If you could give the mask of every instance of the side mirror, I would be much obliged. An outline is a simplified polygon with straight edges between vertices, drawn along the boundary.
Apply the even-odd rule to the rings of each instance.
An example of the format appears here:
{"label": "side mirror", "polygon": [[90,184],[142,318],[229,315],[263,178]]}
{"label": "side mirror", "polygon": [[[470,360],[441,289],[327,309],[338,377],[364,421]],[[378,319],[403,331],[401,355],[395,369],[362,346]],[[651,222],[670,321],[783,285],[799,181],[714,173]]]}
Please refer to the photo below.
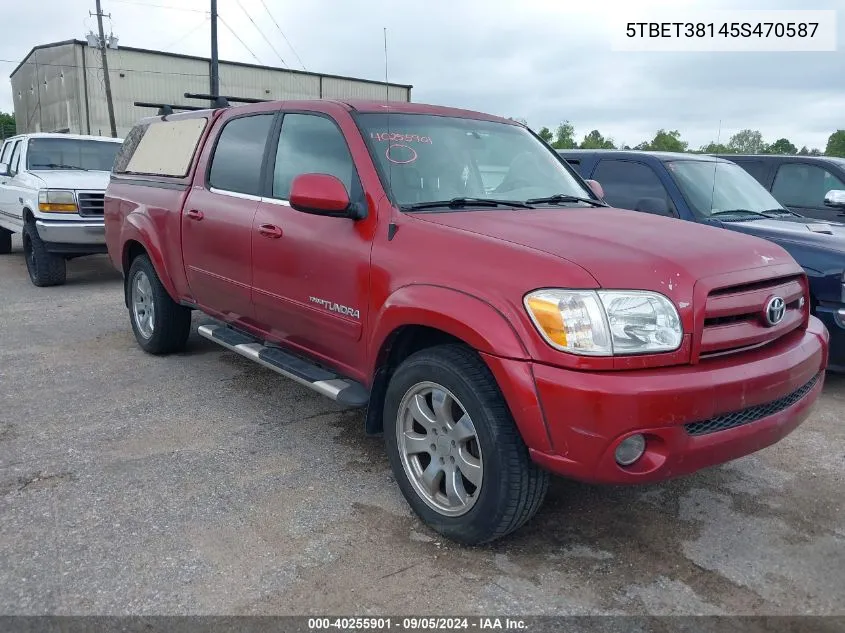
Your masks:
{"label": "side mirror", "polygon": [[337,178],[328,174],[310,173],[297,175],[292,181],[289,200],[292,208],[298,211],[311,214],[338,217],[359,217],[350,203],[349,195],[343,183]]}
{"label": "side mirror", "polygon": [[674,217],[665,199],[657,197],[647,197],[639,199],[636,203],[634,210],[636,211],[663,216]]}
{"label": "side mirror", "polygon": [[6,163],[0,163],[0,177],[6,177],[11,176],[10,169],[10,165]]}
{"label": "side mirror", "polygon": [[599,199],[603,200],[604,196],[604,191],[601,185],[598,181],[591,179],[585,180],[585,182]]}
{"label": "side mirror", "polygon": [[824,198],[824,204],[827,206],[837,208],[845,208],[845,190],[829,190]]}

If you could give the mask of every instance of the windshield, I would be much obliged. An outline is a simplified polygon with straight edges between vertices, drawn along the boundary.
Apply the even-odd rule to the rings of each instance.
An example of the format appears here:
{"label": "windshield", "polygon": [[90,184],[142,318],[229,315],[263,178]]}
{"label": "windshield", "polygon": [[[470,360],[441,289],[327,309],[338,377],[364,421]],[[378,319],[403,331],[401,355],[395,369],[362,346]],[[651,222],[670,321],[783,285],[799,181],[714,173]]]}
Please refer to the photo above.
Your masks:
{"label": "windshield", "polygon": [[34,138],[29,141],[27,156],[27,169],[34,170],[81,169],[90,170],[111,171],[116,155],[121,147],[121,143],[83,139],[61,138]]}
{"label": "windshield", "polygon": [[736,164],[724,162],[684,160],[666,163],[668,168],[684,197],[696,215],[702,218],[707,218],[715,214],[733,211],[742,216],[742,211],[758,214],[783,208],[781,204],[752,176]]}
{"label": "windshield", "polygon": [[466,198],[521,201],[557,195],[594,198],[567,169],[559,158],[521,126],[462,118],[415,114],[377,114],[361,114],[358,119],[376,161],[386,176],[395,200],[403,207],[429,202]]}

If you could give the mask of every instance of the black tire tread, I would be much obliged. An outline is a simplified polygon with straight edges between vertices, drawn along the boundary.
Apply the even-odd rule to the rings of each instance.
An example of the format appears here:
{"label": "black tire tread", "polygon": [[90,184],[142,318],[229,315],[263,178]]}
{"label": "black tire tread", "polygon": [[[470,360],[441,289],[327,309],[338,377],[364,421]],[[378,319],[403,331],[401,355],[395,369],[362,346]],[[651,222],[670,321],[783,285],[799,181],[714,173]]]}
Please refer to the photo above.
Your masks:
{"label": "black tire tread", "polygon": [[148,256],[143,254],[133,259],[125,283],[130,284],[136,272],[140,269],[144,271],[149,279],[154,297],[155,307],[155,321],[153,334],[150,339],[144,339],[136,329],[130,303],[130,321],[138,343],[146,352],[156,355],[164,355],[184,351],[191,330],[191,309],[177,303],[172,299],[160,280]]}
{"label": "black tire tread", "polygon": [[[38,287],[46,287],[66,284],[67,264],[64,258],[48,252],[44,243],[40,236],[34,223],[28,222],[24,225],[23,234],[23,239],[28,240],[37,261],[37,276],[30,275],[32,283]],[[27,267],[29,271],[30,264],[27,256]]]}
{"label": "black tire tread", "polygon": [[12,252],[12,232],[4,228],[0,228],[0,254],[8,254]]}
{"label": "black tire tread", "polygon": [[[419,363],[433,364],[452,372],[456,372],[471,384],[482,407],[487,410],[487,418],[493,421],[491,431],[494,437],[493,445],[499,453],[500,461],[507,474],[502,480],[508,482],[508,487],[498,492],[505,500],[503,509],[498,517],[489,517],[496,523],[481,529],[477,526],[463,534],[447,534],[452,538],[468,544],[482,544],[501,538],[518,529],[534,516],[541,506],[548,490],[550,475],[531,460],[528,450],[517,428],[510,411],[492,373],[475,351],[459,344],[447,344],[424,349],[408,357],[402,365],[409,366]],[[393,429],[386,429],[386,433],[392,433]]]}

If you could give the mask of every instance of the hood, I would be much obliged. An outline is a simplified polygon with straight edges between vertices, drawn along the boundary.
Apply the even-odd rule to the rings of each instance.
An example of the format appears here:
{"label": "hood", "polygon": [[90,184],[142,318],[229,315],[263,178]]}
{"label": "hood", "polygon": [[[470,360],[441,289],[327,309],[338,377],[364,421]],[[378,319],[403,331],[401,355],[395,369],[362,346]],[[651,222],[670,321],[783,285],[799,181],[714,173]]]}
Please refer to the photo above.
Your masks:
{"label": "hood", "polygon": [[550,208],[533,210],[492,210],[418,214],[418,219],[521,245],[561,257],[585,269],[604,288],[637,288],[662,292],[671,291],[674,286],[692,284],[703,278],[736,271],[782,264],[797,266],[789,254],[774,243],[718,228],[647,214],[609,208]]}
{"label": "hood", "polygon": [[784,216],[784,218],[751,220],[749,221],[724,223],[725,228],[760,237],[780,242],[789,242],[837,252],[845,254],[845,224],[838,222],[827,222],[810,218],[795,216]]}
{"label": "hood", "polygon": [[108,185],[110,177],[110,172],[104,171],[60,170],[43,170],[39,171],[31,171],[30,173],[44,182],[44,188],[104,191]]}

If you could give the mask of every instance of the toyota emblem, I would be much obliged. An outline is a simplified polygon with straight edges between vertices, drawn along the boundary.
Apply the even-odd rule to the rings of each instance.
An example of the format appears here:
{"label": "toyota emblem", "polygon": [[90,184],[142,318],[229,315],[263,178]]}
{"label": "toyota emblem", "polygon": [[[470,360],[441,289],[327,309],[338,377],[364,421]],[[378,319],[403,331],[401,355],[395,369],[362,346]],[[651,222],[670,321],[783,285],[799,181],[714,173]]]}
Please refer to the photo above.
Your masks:
{"label": "toyota emblem", "polygon": [[770,326],[776,325],[782,321],[784,317],[786,309],[786,305],[784,299],[778,296],[774,296],[768,300],[764,312],[766,323]]}

